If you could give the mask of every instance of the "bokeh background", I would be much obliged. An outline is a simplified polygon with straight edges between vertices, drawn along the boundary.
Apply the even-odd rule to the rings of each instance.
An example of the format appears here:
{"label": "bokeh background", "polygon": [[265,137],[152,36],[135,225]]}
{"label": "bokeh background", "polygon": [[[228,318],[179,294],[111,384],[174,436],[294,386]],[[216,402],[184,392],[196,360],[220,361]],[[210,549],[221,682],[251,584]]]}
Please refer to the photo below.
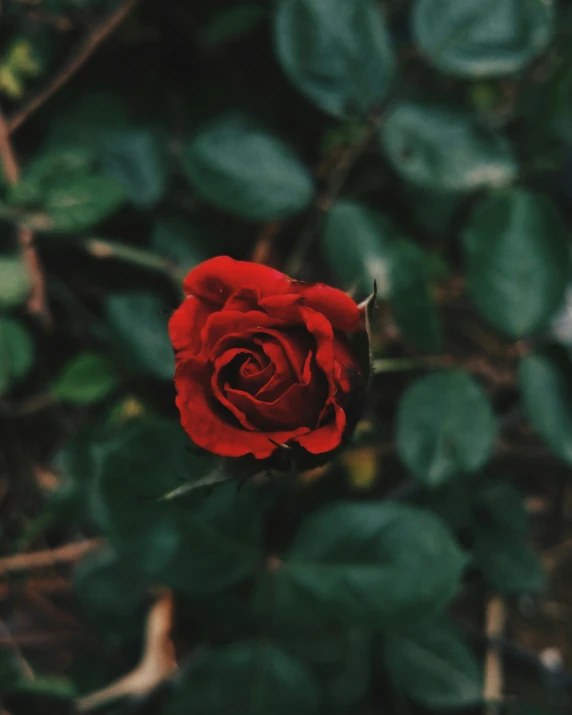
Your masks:
{"label": "bokeh background", "polygon": [[[423,714],[550,715],[572,713],[572,240],[572,3],[562,0],[3,0],[0,4],[0,690],[2,715],[89,713],[184,715],[414,715]],[[312,471],[240,474],[190,450],[174,405],[173,362],[167,319],[182,298],[181,279],[199,261],[221,254],[271,265],[301,280],[329,282],[363,301],[378,284],[372,331],[375,372],[365,410],[352,442],[334,462]]]}

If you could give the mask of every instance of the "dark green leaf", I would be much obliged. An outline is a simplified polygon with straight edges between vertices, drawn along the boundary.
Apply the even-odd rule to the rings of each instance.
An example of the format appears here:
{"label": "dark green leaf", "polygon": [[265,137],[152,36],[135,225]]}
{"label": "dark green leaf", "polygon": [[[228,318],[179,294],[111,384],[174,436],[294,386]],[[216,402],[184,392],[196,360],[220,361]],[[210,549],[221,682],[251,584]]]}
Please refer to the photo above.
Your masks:
{"label": "dark green leaf", "polygon": [[257,28],[267,16],[267,10],[259,5],[251,4],[243,4],[221,10],[213,16],[201,33],[201,40],[206,47],[213,48],[240,38]]}
{"label": "dark green leaf", "polygon": [[199,654],[190,671],[178,684],[164,710],[165,715],[273,715],[315,715],[319,710],[319,693],[307,670],[292,657],[265,642],[253,643],[237,643],[219,650]]}
{"label": "dark green leaf", "polygon": [[323,712],[328,715],[349,715],[355,713],[359,705],[367,695],[371,678],[371,635],[366,629],[341,627],[337,623],[331,628],[317,632],[301,629],[297,631],[289,627],[273,635],[273,642],[304,663],[314,677],[322,692],[323,698]]}
{"label": "dark green leaf", "polygon": [[191,456],[187,451],[188,439],[178,424],[157,420],[144,420],[123,428],[123,438],[103,455],[98,466],[98,497],[103,522],[120,556],[152,582],[184,590],[203,591],[222,588],[244,578],[253,572],[261,558],[260,549],[262,508],[258,491],[247,486],[238,492],[234,483],[218,485],[210,495],[204,491],[193,492],[193,497],[161,502],[161,496],[185,480],[197,479],[214,467],[210,457]]}
{"label": "dark green leaf", "polygon": [[328,214],[324,231],[321,237],[324,253],[333,270],[345,285],[358,287],[361,291],[369,293],[374,280],[381,298],[389,299],[399,328],[403,331],[405,338],[418,348],[431,352],[438,351],[441,344],[440,323],[429,289],[428,259],[425,253],[409,240],[399,237],[384,217],[376,212],[350,201],[338,201]]}
{"label": "dark green leaf", "polygon": [[391,110],[381,126],[380,137],[383,147],[396,171],[413,184],[432,189],[456,192],[471,191],[489,186],[498,187],[511,183],[517,176],[517,167],[508,144],[503,138],[469,114],[444,107],[417,104],[412,102],[403,102]]}
{"label": "dark green leaf", "polygon": [[414,476],[428,486],[435,487],[443,484],[453,477],[477,471],[487,460],[491,451],[495,434],[495,419],[486,395],[482,389],[470,376],[459,370],[451,370],[435,373],[418,379],[407,390],[400,403],[397,428],[397,446],[399,455]]}
{"label": "dark green leaf", "polygon": [[110,216],[121,206],[125,199],[125,195],[121,187],[112,179],[103,175],[76,176],[72,180],[54,181],[50,189],[46,193],[43,206],[47,214],[47,223],[41,219],[34,228],[62,232],[76,232],[89,229]]}
{"label": "dark green leaf", "polygon": [[560,305],[571,273],[568,235],[553,205],[545,199],[520,188],[498,193],[483,200],[476,208],[464,233],[464,243],[468,292],[482,316],[498,329],[512,338],[518,338],[540,329]]}
{"label": "dark green leaf", "polygon": [[522,360],[519,371],[519,384],[525,408],[535,430],[554,453],[572,466],[572,362],[564,353],[544,351],[531,354]]}
{"label": "dark green leaf", "polygon": [[81,608],[92,625],[98,629],[98,633],[103,633],[110,647],[117,647],[126,639],[140,638],[144,623],[147,600],[145,585],[129,563],[121,561],[109,550],[103,549],[82,560],[74,574],[74,592]]}
{"label": "dark green leaf", "polygon": [[0,257],[0,307],[10,307],[18,305],[23,302],[30,290],[31,284],[29,273],[27,267],[20,256],[5,255]]}
{"label": "dark green leaf", "polygon": [[38,154],[24,169],[20,181],[11,188],[8,198],[11,204],[20,206],[24,205],[28,206],[41,204],[50,191],[55,179],[59,183],[71,184],[79,177],[83,178],[91,173],[95,159],[94,149],[81,146],[58,147]]}
{"label": "dark green leaf", "polygon": [[281,0],[276,15],[274,33],[277,55],[283,69],[297,89],[324,111],[338,117],[362,117],[379,104],[387,92],[393,72],[393,58],[390,39],[379,6],[371,0],[336,0],[326,3],[316,0]]}
{"label": "dark green leaf", "polygon": [[109,216],[124,202],[125,196],[122,188],[115,180],[101,173],[96,164],[96,152],[94,148],[77,145],[52,148],[36,157],[26,168],[19,183],[11,189],[9,200],[12,204],[39,209],[45,212],[37,216],[32,215],[29,222],[34,229],[50,231],[73,232],[88,229]]}
{"label": "dark green leaf", "polygon": [[184,153],[183,162],[185,173],[199,195],[220,208],[248,220],[265,221],[284,219],[303,210],[311,200],[313,193],[313,184],[310,174],[292,150],[280,139],[247,117],[233,114],[221,117],[214,121],[195,136]]}
{"label": "dark green leaf", "polygon": [[260,612],[272,611],[276,618],[295,623],[319,623],[331,618],[347,624],[387,628],[419,620],[441,609],[455,594],[466,559],[443,522],[429,512],[409,506],[389,502],[364,504],[338,503],[324,508],[305,520],[292,546],[281,562],[272,565],[270,572],[260,582],[255,605]]}
{"label": "dark green leaf", "polygon": [[168,333],[168,316],[164,314],[164,305],[156,296],[146,293],[132,292],[110,296],[106,301],[108,320],[116,335],[117,344],[128,367],[135,372],[141,372],[165,379],[172,379],[174,372],[174,356]]}
{"label": "dark green leaf", "polygon": [[163,256],[174,263],[183,273],[209,257],[205,247],[210,244],[211,238],[208,232],[198,227],[193,223],[184,219],[175,217],[158,221],[154,226],[151,237],[151,243],[154,249]]}
{"label": "dark green leaf", "polygon": [[482,686],[480,670],[475,657],[456,631],[444,621],[431,622],[420,624],[416,630],[409,633],[388,634],[384,646],[384,657],[385,665],[395,685],[415,701],[427,707],[438,711],[470,707],[478,704],[482,697]]}
{"label": "dark green leaf", "polygon": [[70,361],[56,380],[52,386],[52,393],[57,399],[78,404],[88,404],[102,399],[108,395],[118,383],[118,377],[111,363],[101,355],[94,353],[83,353]]}
{"label": "dark green leaf", "polygon": [[15,320],[0,316],[0,395],[4,394],[11,386],[14,381],[25,375],[32,366],[34,354],[34,345],[31,337],[22,324]]}
{"label": "dark green leaf", "polygon": [[166,159],[158,137],[151,132],[133,130],[114,135],[103,142],[102,153],[103,166],[107,173],[121,185],[131,202],[136,206],[148,208],[153,206],[159,202],[163,196],[167,182],[167,168]]}
{"label": "dark green leaf", "polygon": [[549,0],[416,0],[413,16],[413,26],[415,38],[427,60],[440,70],[452,74],[469,77],[499,76],[518,71],[529,63],[546,48],[553,35],[554,15],[554,3]]}
{"label": "dark green leaf", "polygon": [[474,560],[488,585],[495,591],[501,594],[511,595],[539,593],[546,588],[546,577],[539,558],[526,542],[526,535],[502,528],[490,527],[480,527],[476,534]]}

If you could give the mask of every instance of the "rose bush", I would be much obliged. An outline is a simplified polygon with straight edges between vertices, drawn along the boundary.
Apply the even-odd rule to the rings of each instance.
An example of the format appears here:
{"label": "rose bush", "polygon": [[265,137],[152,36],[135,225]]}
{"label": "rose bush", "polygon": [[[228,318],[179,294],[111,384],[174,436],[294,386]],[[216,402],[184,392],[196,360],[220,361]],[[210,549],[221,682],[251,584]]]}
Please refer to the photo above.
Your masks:
{"label": "rose bush", "polygon": [[184,282],[186,299],[171,317],[169,327],[176,358],[175,384],[182,425],[194,443],[207,451],[226,457],[252,455],[258,459],[268,458],[282,445],[297,445],[313,455],[331,452],[339,446],[352,425],[355,399],[364,385],[364,372],[347,336],[364,331],[363,316],[355,302],[340,290],[321,284],[309,284],[296,281],[269,267],[219,256],[191,269]]}

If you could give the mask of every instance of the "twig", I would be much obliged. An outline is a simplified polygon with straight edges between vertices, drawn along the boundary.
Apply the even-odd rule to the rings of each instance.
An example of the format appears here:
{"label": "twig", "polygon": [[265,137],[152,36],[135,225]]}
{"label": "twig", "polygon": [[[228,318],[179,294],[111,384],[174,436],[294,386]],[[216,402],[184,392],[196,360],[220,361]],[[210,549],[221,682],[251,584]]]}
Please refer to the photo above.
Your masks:
{"label": "twig", "polygon": [[[47,328],[51,323],[51,318],[47,302],[44,276],[31,229],[21,225],[18,229],[18,244],[31,281],[31,290],[27,300],[27,308],[30,313],[41,317]],[[19,166],[9,138],[9,126],[0,111],[0,157],[8,185],[13,186],[18,183],[20,176]]]}
{"label": "twig", "polygon": [[64,563],[76,561],[83,556],[99,547],[103,544],[103,540],[96,538],[66,545],[52,550],[51,549],[35,552],[18,554],[0,559],[0,575],[11,572],[24,571],[39,568],[52,566],[58,563]]}
{"label": "twig", "polygon": [[[487,705],[486,711],[487,715],[497,715],[502,698],[503,684],[503,670],[501,652],[492,641],[487,651],[485,658],[483,698]],[[494,596],[489,600],[486,610],[486,633],[490,641],[502,637],[506,623],[506,607],[500,596]]]}
{"label": "twig", "polygon": [[139,0],[124,0],[108,17],[94,27],[72,55],[64,66],[46,87],[33,97],[27,104],[8,119],[7,125],[9,133],[13,132],[23,124],[33,112],[42,105],[80,69],[90,57],[97,47],[110,35],[127,16]]}
{"label": "twig", "polygon": [[138,697],[146,695],[167,679],[171,677],[177,668],[174,648],[171,638],[171,632],[173,624],[173,595],[171,591],[165,589],[160,595],[148,614],[146,626],[146,637],[144,650],[140,663],[133,671],[114,683],[100,690],[78,699],[75,703],[79,711],[86,711],[98,707],[118,698],[127,696]]}
{"label": "twig", "polygon": [[319,194],[315,202],[313,211],[307,225],[302,231],[295,247],[286,263],[285,271],[288,275],[295,276],[299,273],[307,254],[316,235],[319,231],[323,221],[337,197],[352,167],[365,150],[378,130],[386,111],[385,105],[370,115],[368,123],[360,140],[346,148],[340,155],[332,171],[324,191]]}

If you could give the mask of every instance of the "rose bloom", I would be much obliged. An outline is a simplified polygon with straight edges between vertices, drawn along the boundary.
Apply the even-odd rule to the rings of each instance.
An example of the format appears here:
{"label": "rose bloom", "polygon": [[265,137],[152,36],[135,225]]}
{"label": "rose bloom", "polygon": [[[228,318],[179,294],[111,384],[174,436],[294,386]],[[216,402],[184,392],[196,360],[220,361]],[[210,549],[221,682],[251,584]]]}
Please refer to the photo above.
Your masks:
{"label": "rose bloom", "polygon": [[293,280],[277,270],[261,265],[217,256],[193,268],[183,281],[186,298],[170,319],[169,330],[176,357],[175,387],[182,426],[196,445],[212,453],[227,457],[251,455],[257,459],[267,459],[283,446],[298,447],[314,455],[329,453],[339,447],[344,436],[355,425],[356,395],[363,397],[364,375],[347,337],[364,330],[363,316],[355,302],[340,290],[321,284],[309,284]]}

